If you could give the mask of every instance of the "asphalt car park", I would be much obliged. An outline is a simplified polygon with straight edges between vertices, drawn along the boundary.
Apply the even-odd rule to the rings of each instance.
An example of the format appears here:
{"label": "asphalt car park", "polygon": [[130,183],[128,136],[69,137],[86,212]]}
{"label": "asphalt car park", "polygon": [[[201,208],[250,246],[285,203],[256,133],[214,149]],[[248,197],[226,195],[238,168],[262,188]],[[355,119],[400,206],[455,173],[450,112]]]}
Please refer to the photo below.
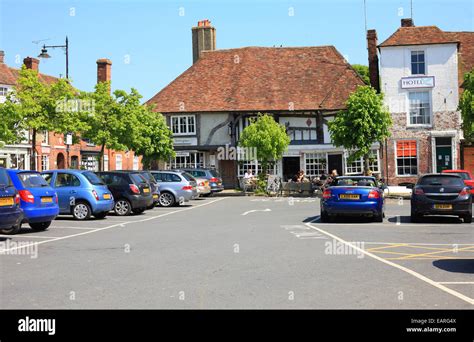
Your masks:
{"label": "asphalt car park", "polygon": [[[68,216],[59,216],[45,232],[35,232],[25,228],[16,236],[0,236],[0,270],[2,274],[0,285],[0,307],[5,308],[303,308],[430,309],[471,308],[474,303],[474,227],[455,217],[428,217],[420,223],[410,223],[410,200],[386,200],[386,218],[380,224],[369,219],[344,217],[329,223],[321,223],[318,198],[270,198],[250,197],[210,198],[191,201],[179,207],[158,207],[138,215],[122,217],[111,214],[105,219],[78,221]],[[18,247],[5,245],[6,241],[27,243],[38,248],[37,259],[13,253]]]}

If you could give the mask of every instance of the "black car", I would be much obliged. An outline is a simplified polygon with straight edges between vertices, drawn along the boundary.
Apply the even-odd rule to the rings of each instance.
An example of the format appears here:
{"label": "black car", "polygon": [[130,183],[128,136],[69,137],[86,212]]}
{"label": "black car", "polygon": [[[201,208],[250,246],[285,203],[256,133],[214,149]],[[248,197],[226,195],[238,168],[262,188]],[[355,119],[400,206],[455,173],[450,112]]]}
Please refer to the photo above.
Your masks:
{"label": "black car", "polygon": [[158,205],[159,201],[160,194],[158,182],[157,181],[150,171],[146,171],[145,170],[141,171],[133,171],[140,174],[146,179],[146,181],[149,183],[152,194],[153,200],[153,204],[147,209],[151,209]]}
{"label": "black car", "polygon": [[465,223],[472,223],[472,196],[469,190],[460,176],[452,174],[428,174],[419,178],[418,182],[413,189],[411,200],[411,222],[419,222],[424,215],[453,215],[458,216],[463,219]]}
{"label": "black car", "polygon": [[115,200],[114,210],[117,215],[122,216],[128,215],[132,212],[138,214],[144,212],[146,208],[153,205],[153,198],[150,186],[144,177],[139,172],[121,171],[107,171],[103,172],[96,172],[107,185]]}

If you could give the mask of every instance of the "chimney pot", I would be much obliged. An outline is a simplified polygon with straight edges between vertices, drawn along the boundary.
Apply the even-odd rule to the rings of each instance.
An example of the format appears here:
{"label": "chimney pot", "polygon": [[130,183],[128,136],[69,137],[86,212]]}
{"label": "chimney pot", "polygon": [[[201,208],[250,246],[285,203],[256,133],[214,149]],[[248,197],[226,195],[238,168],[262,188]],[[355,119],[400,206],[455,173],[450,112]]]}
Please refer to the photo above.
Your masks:
{"label": "chimney pot", "polygon": [[35,58],[31,57],[28,57],[24,58],[23,62],[27,69],[29,69],[37,71],[39,70],[39,60]]}
{"label": "chimney pot", "polygon": [[192,35],[193,57],[193,64],[200,58],[202,51],[211,51],[216,49],[216,29],[211,26],[210,20],[206,19],[198,22],[197,27],[192,27]]}
{"label": "chimney pot", "polygon": [[403,18],[405,19],[401,19],[401,27],[414,27],[414,22],[412,18]]}

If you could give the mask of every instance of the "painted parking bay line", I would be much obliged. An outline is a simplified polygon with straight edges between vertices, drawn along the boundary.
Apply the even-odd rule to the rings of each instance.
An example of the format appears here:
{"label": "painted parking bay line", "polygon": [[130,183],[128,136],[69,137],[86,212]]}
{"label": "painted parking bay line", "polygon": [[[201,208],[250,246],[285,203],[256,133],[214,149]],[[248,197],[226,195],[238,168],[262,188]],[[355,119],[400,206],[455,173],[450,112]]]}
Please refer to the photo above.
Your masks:
{"label": "painted parking bay line", "polygon": [[[144,219],[139,220],[129,221],[125,223],[118,223],[108,226],[92,230],[85,231],[83,232],[62,237],[50,238],[46,241],[41,241],[34,243],[29,244],[22,246],[14,247],[1,251],[5,252],[9,252],[15,250],[29,247],[35,245],[44,244],[49,242],[53,242],[90,234],[97,232],[119,227],[135,223],[139,223],[159,218],[177,213],[194,209],[214,203],[220,201],[227,199],[227,197],[223,197],[202,204],[173,211],[154,216]],[[7,235],[7,237],[11,237],[11,235]]]}
{"label": "painted parking bay line", "polygon": [[402,266],[398,264],[385,259],[367,251],[339,237],[324,230],[313,225],[313,221],[305,224],[309,227],[320,232],[325,235],[344,244],[345,245],[363,254],[381,262],[405,272],[435,287],[464,301],[474,306],[474,299],[467,296],[457,291],[451,289],[425,276],[406,267]]}
{"label": "painted parking bay line", "polygon": [[266,209],[260,210],[258,209],[247,211],[240,215],[245,216],[249,214],[249,213],[260,212],[271,212],[272,210],[268,208]]}

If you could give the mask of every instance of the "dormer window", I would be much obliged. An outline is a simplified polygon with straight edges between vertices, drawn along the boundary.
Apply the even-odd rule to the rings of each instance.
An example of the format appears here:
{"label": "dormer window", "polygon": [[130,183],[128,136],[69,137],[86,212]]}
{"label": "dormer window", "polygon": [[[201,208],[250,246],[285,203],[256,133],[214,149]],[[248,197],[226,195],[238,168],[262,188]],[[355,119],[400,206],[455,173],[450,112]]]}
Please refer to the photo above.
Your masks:
{"label": "dormer window", "polygon": [[411,71],[412,75],[424,75],[426,70],[425,63],[425,52],[423,51],[411,51]]}

